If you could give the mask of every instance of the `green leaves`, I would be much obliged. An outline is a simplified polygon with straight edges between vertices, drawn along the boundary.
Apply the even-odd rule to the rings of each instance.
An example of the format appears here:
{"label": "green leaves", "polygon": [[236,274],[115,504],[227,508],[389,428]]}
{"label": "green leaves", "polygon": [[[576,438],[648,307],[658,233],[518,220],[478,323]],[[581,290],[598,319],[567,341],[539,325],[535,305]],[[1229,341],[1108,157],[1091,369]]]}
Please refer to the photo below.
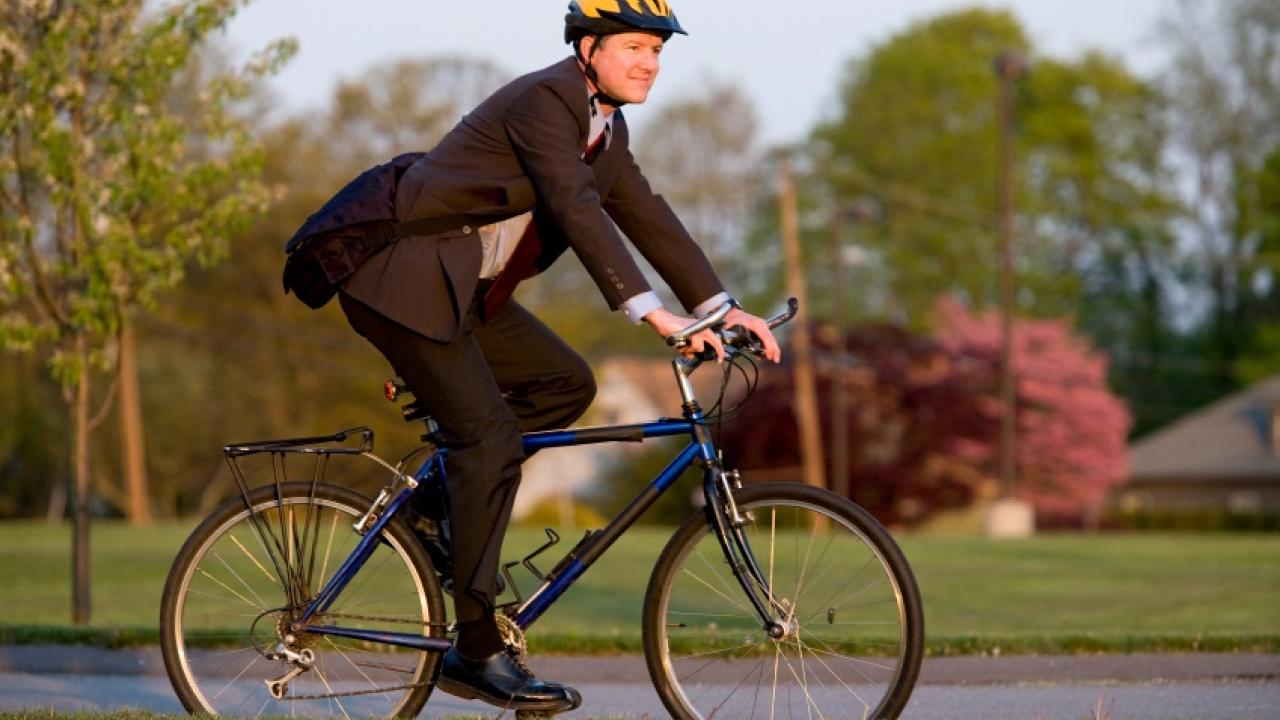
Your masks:
{"label": "green leaves", "polygon": [[[210,32],[221,27],[245,3],[226,0],[186,0],[149,13],[141,0],[63,2],[55,13],[48,3],[10,4],[1,12],[0,59],[0,197],[5,209],[0,224],[0,346],[27,351],[42,343],[53,343],[53,370],[63,383],[74,383],[89,363],[102,367],[112,362],[111,342],[124,314],[134,307],[151,307],[161,292],[181,281],[192,259],[208,265],[224,257],[227,237],[242,230],[269,206],[274,194],[259,180],[263,155],[235,103],[246,98],[257,79],[278,69],[296,49],[292,40],[274,43],[238,71],[201,75],[199,50]],[[70,343],[81,334],[89,341],[84,354],[74,350]]]}
{"label": "green leaves", "polygon": [[1174,212],[1162,166],[1162,106],[1158,94],[1116,60],[1096,53],[1070,60],[1040,56],[1014,16],[1008,12],[978,9],[946,14],[911,26],[851,63],[835,119],[815,130],[810,149],[829,204],[846,207],[865,194],[884,205],[883,225],[860,233],[859,242],[879,260],[880,271],[858,303],[863,312],[921,323],[937,295],[954,291],[981,308],[994,301],[996,284],[995,201],[998,176],[998,86],[993,61],[1010,50],[1030,58],[1030,72],[1015,83],[1015,163],[1020,309],[1040,315],[1074,312],[1089,289],[1088,272],[1082,272],[1092,259],[1109,252],[1132,255],[1126,244],[1137,230],[1163,226]]}

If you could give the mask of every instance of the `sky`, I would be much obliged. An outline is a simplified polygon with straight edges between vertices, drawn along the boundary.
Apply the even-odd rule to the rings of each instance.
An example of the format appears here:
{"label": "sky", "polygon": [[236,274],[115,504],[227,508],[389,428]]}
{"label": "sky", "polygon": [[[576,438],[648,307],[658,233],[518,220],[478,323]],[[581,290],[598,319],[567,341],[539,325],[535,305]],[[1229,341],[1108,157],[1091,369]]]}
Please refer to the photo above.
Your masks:
{"label": "sky", "polygon": [[[1066,59],[1093,48],[1122,57],[1134,72],[1147,76],[1159,71],[1165,55],[1156,31],[1157,20],[1172,9],[1173,0],[1008,0],[1001,2],[937,0],[672,0],[672,6],[690,37],[675,37],[664,51],[662,73],[647,105],[626,110],[635,127],[643,128],[646,107],[693,96],[708,78],[736,82],[753,100],[759,114],[761,141],[772,144],[798,141],[828,113],[844,65],[915,22],[951,10],[977,5],[1011,9],[1023,24],[1040,54]],[[513,76],[549,65],[570,52],[562,43],[563,17],[568,0],[285,0],[254,0],[233,19],[226,31],[226,40],[236,58],[245,58],[277,37],[292,36],[300,42],[299,53],[272,82],[286,111],[326,105],[334,84],[382,61],[415,56],[465,55],[493,60]]]}

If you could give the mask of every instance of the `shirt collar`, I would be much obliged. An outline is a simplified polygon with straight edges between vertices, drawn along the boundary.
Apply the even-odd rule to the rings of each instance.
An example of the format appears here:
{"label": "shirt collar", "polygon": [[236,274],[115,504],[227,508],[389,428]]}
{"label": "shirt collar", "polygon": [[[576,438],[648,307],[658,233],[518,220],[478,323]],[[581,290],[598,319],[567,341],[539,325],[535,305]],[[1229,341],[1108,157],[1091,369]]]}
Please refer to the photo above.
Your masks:
{"label": "shirt collar", "polygon": [[611,142],[613,121],[618,111],[607,115],[597,107],[597,100],[589,94],[588,101],[588,114],[589,120],[588,145],[602,132],[606,132],[606,149]]}

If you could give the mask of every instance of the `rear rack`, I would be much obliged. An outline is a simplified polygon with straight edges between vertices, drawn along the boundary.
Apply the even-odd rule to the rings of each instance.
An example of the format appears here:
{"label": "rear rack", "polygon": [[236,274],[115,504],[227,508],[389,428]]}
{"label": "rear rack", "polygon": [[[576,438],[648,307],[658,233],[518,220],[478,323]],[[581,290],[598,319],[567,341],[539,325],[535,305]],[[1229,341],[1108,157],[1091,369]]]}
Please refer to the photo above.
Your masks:
{"label": "rear rack", "polygon": [[[372,454],[374,430],[364,426],[339,431],[331,435],[237,443],[230,444],[223,447],[224,454],[229,460],[237,457],[265,452],[276,453],[344,454],[359,455]],[[339,443],[345,443],[354,436],[358,436],[360,441],[359,447],[341,446],[333,447],[324,446]]]}
{"label": "rear rack", "polygon": [[315,459],[307,474],[314,493],[315,486],[324,481],[330,457],[337,455],[356,456],[368,459],[391,473],[391,480],[379,497],[388,499],[400,484],[416,489],[419,481],[403,471],[413,459],[437,449],[428,444],[409,453],[394,466],[373,452],[374,434],[373,429],[363,426],[340,431],[331,435],[281,439],[230,444],[223,447],[223,453],[245,505],[252,510],[250,497],[253,490],[239,460],[252,455],[269,454],[271,464],[271,485],[275,485],[277,497],[281,496],[283,485],[289,481],[286,461],[287,455],[307,455]]}

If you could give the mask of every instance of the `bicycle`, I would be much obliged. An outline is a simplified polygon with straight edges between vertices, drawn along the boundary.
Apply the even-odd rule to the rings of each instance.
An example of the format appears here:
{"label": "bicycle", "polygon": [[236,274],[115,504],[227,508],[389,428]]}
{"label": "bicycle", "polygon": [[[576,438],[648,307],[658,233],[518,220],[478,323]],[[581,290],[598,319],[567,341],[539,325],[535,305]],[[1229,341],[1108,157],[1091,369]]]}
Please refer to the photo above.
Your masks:
{"label": "bicycle", "polygon": [[[921,662],[924,631],[921,598],[906,559],[886,530],[859,506],[822,488],[790,483],[744,485],[737,471],[723,469],[710,429],[720,403],[705,413],[694,395],[689,376],[715,352],[672,360],[684,417],[646,423],[530,433],[523,436],[527,453],[554,447],[687,435],[691,441],[605,528],[588,532],[547,574],[530,562],[559,538],[548,528],[549,542],[522,561],[542,580],[535,592],[498,608],[499,623],[508,642],[523,652],[525,631],[694,463],[702,469],[705,504],[676,530],[652,570],[643,605],[643,647],[650,678],[671,716],[681,718],[776,716],[894,718],[903,710],[913,689]],[[443,591],[430,559],[400,513],[413,492],[443,495],[444,455],[436,425],[415,402],[405,408],[406,419],[426,421],[425,445],[394,466],[372,453],[372,431],[362,427],[327,436],[228,445],[223,449],[241,495],[225,502],[196,529],[178,554],[165,586],[161,616],[162,651],[169,678],[187,711],[212,714],[417,715],[432,693],[442,655],[451,645]],[[323,481],[330,457],[359,454],[389,470],[393,479],[373,500]],[[678,349],[706,327],[721,333],[726,354],[725,383],[736,362],[762,352],[753,337],[721,326],[729,305],[668,339]],[[251,489],[239,461],[254,455],[270,457],[273,482]],[[286,458],[311,455],[310,481],[289,481]],[[768,322],[775,328],[796,316],[797,303]]]}

